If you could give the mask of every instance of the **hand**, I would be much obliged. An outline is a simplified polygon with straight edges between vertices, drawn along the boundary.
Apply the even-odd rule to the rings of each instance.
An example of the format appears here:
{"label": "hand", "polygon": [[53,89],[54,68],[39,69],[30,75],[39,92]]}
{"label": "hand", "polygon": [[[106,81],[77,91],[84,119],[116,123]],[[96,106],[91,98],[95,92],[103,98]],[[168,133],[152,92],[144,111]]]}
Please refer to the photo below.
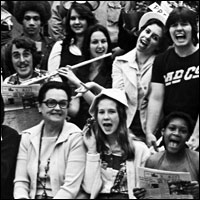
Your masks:
{"label": "hand", "polygon": [[76,96],[76,97],[80,97],[89,90],[94,93],[97,94],[99,94],[104,88],[100,85],[94,82],[91,82],[83,83],[81,81],[80,85],[81,83],[81,87],[80,87],[74,91],[78,93]]}
{"label": "hand", "polygon": [[144,199],[146,192],[147,191],[143,188],[134,188],[133,190],[134,196],[138,199]]}
{"label": "hand", "polygon": [[184,189],[186,192],[192,195],[193,195],[194,199],[199,199],[199,183],[196,181],[192,181],[188,183],[188,184]]}
{"label": "hand", "polygon": [[78,78],[73,72],[71,68],[71,66],[67,65],[69,66],[59,68],[58,71],[59,75],[66,77],[70,82],[77,86],[81,85],[80,84],[80,80]]}
{"label": "hand", "polygon": [[82,97],[84,93],[85,93],[89,90],[91,89],[87,86],[88,84],[89,83],[83,84],[85,83],[80,82],[81,86],[74,91],[77,93],[79,93],[74,97],[77,98]]}
{"label": "hand", "polygon": [[191,136],[189,140],[189,141],[186,142],[186,143],[190,149],[195,150],[199,148],[199,137],[195,137]]}
{"label": "hand", "polygon": [[90,127],[86,125],[83,129],[83,139],[84,143],[86,146],[88,150],[88,153],[91,154],[95,154],[97,153],[96,140],[94,132]]}
{"label": "hand", "polygon": [[151,134],[146,134],[146,142],[148,147],[150,148],[152,145],[154,147],[155,151],[159,152],[158,151],[157,144],[156,143],[157,139],[156,139],[155,135]]}
{"label": "hand", "polygon": [[138,37],[137,34],[137,27],[134,27],[130,30],[126,28],[125,24],[124,23],[123,27],[126,32],[130,35],[137,37]]}

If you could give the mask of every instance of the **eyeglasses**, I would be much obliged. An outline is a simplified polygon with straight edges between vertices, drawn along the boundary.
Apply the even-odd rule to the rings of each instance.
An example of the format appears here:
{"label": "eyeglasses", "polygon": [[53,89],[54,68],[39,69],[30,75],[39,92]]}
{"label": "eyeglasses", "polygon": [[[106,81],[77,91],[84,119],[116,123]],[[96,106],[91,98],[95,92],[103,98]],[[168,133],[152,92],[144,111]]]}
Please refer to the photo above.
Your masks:
{"label": "eyeglasses", "polygon": [[57,106],[58,105],[59,105],[61,109],[66,109],[68,106],[68,100],[63,100],[59,101],[59,102],[54,99],[49,99],[47,100],[42,102],[43,104],[44,102],[46,106],[50,108],[53,108]]}

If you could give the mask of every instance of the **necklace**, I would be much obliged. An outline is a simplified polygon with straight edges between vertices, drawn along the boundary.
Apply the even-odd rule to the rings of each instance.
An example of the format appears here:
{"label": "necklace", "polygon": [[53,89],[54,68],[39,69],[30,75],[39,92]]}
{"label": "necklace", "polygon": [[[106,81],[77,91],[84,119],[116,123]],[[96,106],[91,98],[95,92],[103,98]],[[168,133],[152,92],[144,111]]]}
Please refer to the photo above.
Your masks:
{"label": "necklace", "polygon": [[59,137],[62,130],[62,128],[56,138],[55,145],[47,160],[46,166],[44,167],[45,175],[44,173],[44,178],[41,179],[39,176],[40,168],[41,161],[40,160],[41,155],[42,139],[44,132],[44,127],[43,125],[41,133],[39,147],[39,151],[38,164],[37,179],[38,183],[42,186],[43,191],[42,195],[42,199],[47,199],[48,196],[46,190],[46,185],[48,176],[48,172],[50,168],[51,157],[53,153],[56,146],[56,143]]}

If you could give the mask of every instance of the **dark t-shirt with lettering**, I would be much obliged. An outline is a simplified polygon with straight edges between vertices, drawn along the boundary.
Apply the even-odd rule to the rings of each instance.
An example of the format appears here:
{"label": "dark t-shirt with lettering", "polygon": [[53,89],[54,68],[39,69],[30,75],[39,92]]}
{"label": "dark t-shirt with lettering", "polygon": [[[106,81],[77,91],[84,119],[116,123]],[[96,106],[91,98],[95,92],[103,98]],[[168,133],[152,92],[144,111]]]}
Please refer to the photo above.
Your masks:
{"label": "dark t-shirt with lettering", "polygon": [[157,56],[154,62],[152,76],[152,82],[161,83],[165,84],[164,110],[164,114],[166,115],[174,111],[181,111],[187,113],[196,121],[199,113],[199,49],[192,54],[186,57],[179,57],[175,52],[174,48],[170,48],[164,53]]}

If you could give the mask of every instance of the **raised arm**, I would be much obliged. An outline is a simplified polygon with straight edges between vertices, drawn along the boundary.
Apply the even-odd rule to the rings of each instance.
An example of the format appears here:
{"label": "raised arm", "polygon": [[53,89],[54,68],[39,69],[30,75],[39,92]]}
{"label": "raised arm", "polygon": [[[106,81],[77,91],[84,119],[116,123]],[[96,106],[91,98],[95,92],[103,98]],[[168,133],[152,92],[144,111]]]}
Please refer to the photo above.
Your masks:
{"label": "raised arm", "polygon": [[[70,66],[68,67],[63,67],[58,70],[59,74],[60,75],[66,77],[70,83],[71,83],[77,88],[81,88],[79,87],[83,86],[81,81],[79,79],[73,72],[70,67]],[[85,100],[89,105],[91,104],[93,99],[95,95],[89,90],[87,90],[87,91],[83,93],[83,96]]]}
{"label": "raised arm", "polygon": [[160,83],[156,83],[152,82],[151,85],[151,91],[150,95],[149,100],[147,111],[147,115],[146,134],[146,140],[147,144],[149,147],[156,143],[155,131],[159,122],[161,117],[163,104],[164,98],[164,85]]}

